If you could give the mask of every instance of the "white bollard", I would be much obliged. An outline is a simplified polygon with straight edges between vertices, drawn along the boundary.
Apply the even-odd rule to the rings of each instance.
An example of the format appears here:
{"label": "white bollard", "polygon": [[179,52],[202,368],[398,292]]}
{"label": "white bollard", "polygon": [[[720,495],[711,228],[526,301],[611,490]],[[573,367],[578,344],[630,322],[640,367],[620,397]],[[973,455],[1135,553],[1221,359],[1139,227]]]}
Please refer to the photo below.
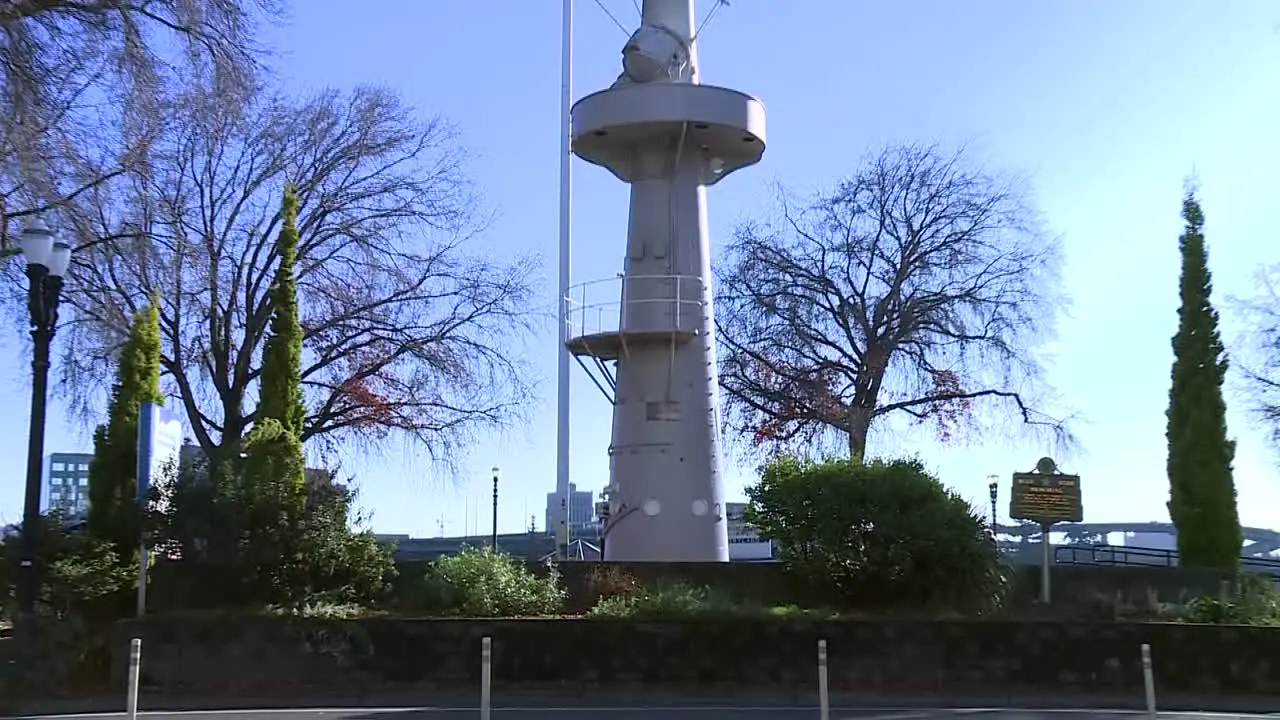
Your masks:
{"label": "white bollard", "polygon": [[820,720],[829,720],[828,668],[827,644],[825,640],[818,640],[818,676]]}
{"label": "white bollard", "polygon": [[128,720],[136,720],[140,677],[141,651],[142,644],[140,638],[131,639],[127,685],[126,708]]}
{"label": "white bollard", "polygon": [[491,720],[491,675],[492,653],[490,637],[482,637],[482,644],[481,690],[480,711],[482,720]]}
{"label": "white bollard", "polygon": [[1157,716],[1153,675],[1153,669],[1150,649],[1150,645],[1145,643],[1141,645],[1141,656],[1147,713],[1149,720],[1156,720]]}

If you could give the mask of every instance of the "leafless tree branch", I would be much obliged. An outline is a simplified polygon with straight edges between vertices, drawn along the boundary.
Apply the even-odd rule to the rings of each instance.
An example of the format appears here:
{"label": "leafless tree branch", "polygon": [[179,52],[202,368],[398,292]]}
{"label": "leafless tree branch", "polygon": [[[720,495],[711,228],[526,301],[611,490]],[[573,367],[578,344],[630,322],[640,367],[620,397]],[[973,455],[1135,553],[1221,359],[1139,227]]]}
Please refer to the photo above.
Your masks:
{"label": "leafless tree branch", "polygon": [[1043,231],[1031,202],[1015,183],[971,167],[962,151],[948,155],[931,146],[892,146],[865,160],[860,169],[831,192],[798,204],[779,191],[780,218],[773,223],[751,222],[738,227],[718,274],[717,325],[722,351],[720,371],[729,428],[750,434],[759,443],[813,442],[833,433],[845,438],[851,457],[863,457],[871,425],[881,418],[898,413],[935,423],[945,438],[973,421],[979,404],[1018,417],[1021,428],[1046,431],[1058,441],[1070,439],[1064,422],[1037,409],[1047,390],[1035,350],[1052,337],[1056,313],[1064,301],[1059,289],[1059,243]]}
{"label": "leafless tree branch", "polygon": [[1232,366],[1237,378],[1235,384],[1251,410],[1267,429],[1274,443],[1280,448],[1280,264],[1260,268],[1255,275],[1255,292],[1248,298],[1231,298],[1229,302],[1245,322],[1245,331],[1237,344],[1239,351]]}
{"label": "leafless tree branch", "polygon": [[193,76],[217,86],[224,94],[239,97],[256,87],[265,50],[255,42],[257,20],[281,14],[280,0],[9,0],[0,3],[0,244],[6,243],[9,220],[61,207],[88,190],[119,178],[123,170],[145,161],[149,143],[164,120],[162,109],[181,80]]}
{"label": "leafless tree branch", "polygon": [[303,378],[309,406],[303,439],[324,449],[340,438],[376,441],[398,432],[421,442],[435,457],[447,461],[475,432],[517,420],[531,389],[528,371],[515,348],[536,320],[529,307],[537,264],[527,257],[505,264],[466,253],[466,246],[489,222],[463,170],[464,158],[452,129],[439,119],[423,123],[392,92],[366,87],[347,94],[327,91],[301,101],[259,92],[242,107],[226,107],[223,93],[204,86],[182,96],[149,149],[148,163],[129,172],[126,181],[88,190],[74,208],[75,231],[87,248],[76,256],[66,295],[76,317],[64,330],[62,368],[77,397],[107,381],[111,358],[136,307],[153,295],[160,303],[164,371],[170,390],[185,410],[197,442],[209,453],[234,449],[253,422],[260,350],[271,311],[268,290],[275,262],[274,240],[279,230],[279,196],[287,181],[295,184],[299,198],[298,290],[304,335]]}

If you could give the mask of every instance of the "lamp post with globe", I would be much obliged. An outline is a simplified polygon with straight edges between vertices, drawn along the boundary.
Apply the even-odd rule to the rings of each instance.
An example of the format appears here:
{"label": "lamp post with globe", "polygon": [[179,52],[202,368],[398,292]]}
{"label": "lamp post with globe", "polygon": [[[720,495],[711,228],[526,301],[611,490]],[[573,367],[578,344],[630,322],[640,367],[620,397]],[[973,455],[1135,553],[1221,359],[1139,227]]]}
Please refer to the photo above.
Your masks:
{"label": "lamp post with globe", "polygon": [[989,482],[988,486],[990,502],[991,520],[991,528],[994,533],[998,523],[997,512],[998,487],[999,488],[998,476],[991,473],[988,477]]}
{"label": "lamp post with globe", "polygon": [[20,644],[20,650],[31,650],[36,601],[39,587],[40,515],[50,346],[56,330],[58,308],[65,274],[71,262],[71,245],[58,240],[54,232],[41,222],[33,221],[26,226],[20,236],[18,251],[26,261],[26,274],[29,282],[27,299],[30,329],[33,343],[31,404],[24,503],[20,545],[20,561],[17,580],[17,612],[15,618],[15,635]]}
{"label": "lamp post with globe", "polygon": [[498,503],[499,467],[495,466],[492,469],[492,515],[491,538],[491,548],[492,552],[496,553],[498,547],[497,543]]}

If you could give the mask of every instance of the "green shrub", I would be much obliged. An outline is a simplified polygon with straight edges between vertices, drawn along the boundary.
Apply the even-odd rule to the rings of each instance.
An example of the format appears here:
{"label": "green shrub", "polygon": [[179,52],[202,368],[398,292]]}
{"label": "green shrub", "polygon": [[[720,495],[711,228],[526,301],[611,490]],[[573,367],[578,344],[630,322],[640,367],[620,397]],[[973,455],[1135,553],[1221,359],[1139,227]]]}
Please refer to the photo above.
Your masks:
{"label": "green shrub", "polygon": [[285,606],[270,606],[266,609],[269,614],[290,617],[297,617],[327,619],[351,619],[370,616],[366,608],[358,604],[329,602],[322,600],[314,600],[305,602],[299,605]]}
{"label": "green shrub", "polygon": [[794,605],[771,607],[757,603],[736,601],[729,595],[709,587],[675,583],[647,588],[638,588],[629,593],[602,597],[588,613],[590,617],[621,617],[637,619],[684,619],[740,617],[763,618],[799,618],[808,617],[831,618],[837,616],[834,612],[804,609]]}
{"label": "green shrub", "polygon": [[[17,651],[13,639],[0,639],[0,715],[6,699],[49,697],[55,693],[101,691],[100,686],[85,687],[109,676],[109,627],[124,614],[133,612],[137,575],[136,556],[120,559],[112,542],[63,532],[60,518],[55,514],[42,517],[40,555],[43,569],[37,607],[40,616],[39,641],[34,659],[21,667],[6,654]],[[0,543],[0,616],[11,617],[14,609],[14,589],[20,554],[20,538],[15,536]]]}
{"label": "green shrub", "polygon": [[996,547],[984,539],[985,524],[982,516],[915,461],[815,462],[782,456],[764,468],[759,482],[747,490],[750,501],[745,519],[765,537],[777,541],[783,566],[810,584],[828,590],[846,606],[854,608],[905,607],[944,608],[984,613],[1001,606],[1010,585],[1008,569],[1001,564]]}
{"label": "green shrub", "polygon": [[49,604],[56,617],[63,618],[76,615],[92,623],[117,619],[122,595],[133,595],[137,585],[138,571],[132,558],[122,559],[117,556],[114,546],[109,542],[94,538],[72,537],[65,550],[50,563],[45,577],[41,600]]}
{"label": "green shrub", "polygon": [[645,589],[629,594],[602,598],[589,612],[589,616],[600,617],[665,618],[706,616],[724,616],[742,614],[742,608],[726,596],[709,588],[677,583],[671,585]]}
{"label": "green shrub", "polygon": [[1182,618],[1188,622],[1207,624],[1246,624],[1242,620],[1239,608],[1231,601],[1207,596],[1203,596],[1192,600],[1185,608]]}
{"label": "green shrub", "polygon": [[153,511],[150,518],[152,538],[164,550],[177,553],[188,568],[178,604],[185,608],[281,606],[299,608],[307,604],[368,605],[383,599],[395,574],[391,548],[377,540],[370,531],[353,529],[364,523],[356,508],[356,493],[344,484],[328,480],[297,489],[289,476],[249,478],[232,465],[222,464],[212,479],[204,468],[189,469],[160,481],[153,489]]}
{"label": "green shrub", "polygon": [[1267,576],[1244,575],[1237,582],[1226,587],[1220,597],[1203,596],[1188,602],[1181,614],[1184,621],[1193,623],[1243,625],[1280,625],[1280,595],[1275,586],[1273,579]]}
{"label": "green shrub", "polygon": [[[39,611],[59,619],[77,618],[91,625],[114,620],[133,607],[132,599],[138,573],[135,556],[121,559],[110,542],[84,536],[64,533],[61,529],[61,519],[56,514],[41,517],[40,556],[44,569],[40,577]],[[21,541],[20,536],[15,536],[0,543],[0,617],[12,618]]]}
{"label": "green shrub", "polygon": [[551,616],[561,613],[565,596],[558,571],[553,567],[546,577],[538,577],[521,561],[507,554],[484,548],[467,548],[455,555],[444,557],[432,563],[427,576],[427,604],[433,609],[445,614],[475,617]]}

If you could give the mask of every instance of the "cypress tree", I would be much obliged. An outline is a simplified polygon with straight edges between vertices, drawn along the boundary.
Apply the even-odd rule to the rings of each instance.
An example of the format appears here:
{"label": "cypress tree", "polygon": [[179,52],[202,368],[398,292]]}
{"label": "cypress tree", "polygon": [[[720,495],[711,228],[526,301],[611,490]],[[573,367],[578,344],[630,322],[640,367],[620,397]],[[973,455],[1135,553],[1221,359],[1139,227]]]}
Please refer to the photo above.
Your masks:
{"label": "cypress tree", "polygon": [[1204,215],[1192,189],[1184,196],[1182,214],[1186,224],[1179,241],[1182,258],[1178,330],[1172,341],[1174,354],[1167,429],[1168,451],[1167,469],[1170,485],[1169,514],[1176,528],[1180,563],[1185,566],[1238,570],[1242,543],[1232,471],[1235,443],[1228,439],[1222,387],[1228,364],[1218,328],[1218,315],[1211,303],[1212,286],[1203,231]]}
{"label": "cypress tree", "polygon": [[297,303],[295,270],[298,236],[296,225],[297,199],[295,189],[291,186],[285,190],[282,206],[282,227],[276,243],[276,250],[279,260],[269,293],[273,308],[269,336],[265,345],[260,380],[260,395],[257,415],[259,419],[271,418],[277,420],[288,434],[301,438],[304,411],[301,384],[301,360],[302,334]]}
{"label": "cypress tree", "polygon": [[307,563],[304,453],[301,438],[304,410],[301,387],[301,332],[296,295],[295,265],[298,240],[296,225],[297,201],[293,187],[285,188],[281,211],[282,227],[276,243],[278,263],[269,292],[272,309],[269,333],[263,349],[258,402],[253,429],[246,438],[241,480],[244,489],[241,521],[245,523],[244,539],[245,580],[258,598],[284,602],[298,597],[307,587]]}
{"label": "cypress tree", "polygon": [[94,434],[94,456],[89,468],[89,494],[88,531],[92,536],[113,543],[122,557],[127,557],[139,544],[139,516],[136,497],[138,428],[140,408],[143,401],[162,402],[159,379],[161,347],[158,310],[153,302],[134,316],[128,338],[119,355],[116,381],[113,387],[106,423],[97,427]]}
{"label": "cypress tree", "polygon": [[278,262],[269,292],[272,309],[269,332],[263,350],[258,403],[253,430],[246,439],[247,479],[261,489],[268,485],[279,483],[301,490],[304,484],[304,462],[301,438],[304,409],[301,386],[301,354],[302,332],[298,314],[295,269],[298,235],[296,227],[297,201],[295,190],[290,186],[285,189],[281,210],[282,226],[276,244]]}

